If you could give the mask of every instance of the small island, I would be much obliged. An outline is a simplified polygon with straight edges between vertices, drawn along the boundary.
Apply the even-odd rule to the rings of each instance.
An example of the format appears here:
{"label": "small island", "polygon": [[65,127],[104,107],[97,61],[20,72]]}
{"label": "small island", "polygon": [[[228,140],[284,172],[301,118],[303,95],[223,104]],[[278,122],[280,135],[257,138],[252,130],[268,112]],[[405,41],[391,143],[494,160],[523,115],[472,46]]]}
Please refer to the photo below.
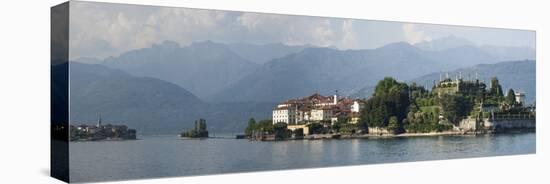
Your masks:
{"label": "small island", "polygon": [[98,113],[98,120],[96,125],[88,125],[84,124],[80,125],[70,125],[70,141],[106,141],[129,140],[137,140],[136,133],[137,131],[134,129],[130,129],[125,125],[115,125],[109,124],[103,125],[101,117]]}
{"label": "small island", "polygon": [[201,118],[201,119],[195,121],[195,124],[194,129],[183,132],[179,135],[180,137],[185,138],[208,138],[209,136],[209,134],[207,128],[206,120]]}

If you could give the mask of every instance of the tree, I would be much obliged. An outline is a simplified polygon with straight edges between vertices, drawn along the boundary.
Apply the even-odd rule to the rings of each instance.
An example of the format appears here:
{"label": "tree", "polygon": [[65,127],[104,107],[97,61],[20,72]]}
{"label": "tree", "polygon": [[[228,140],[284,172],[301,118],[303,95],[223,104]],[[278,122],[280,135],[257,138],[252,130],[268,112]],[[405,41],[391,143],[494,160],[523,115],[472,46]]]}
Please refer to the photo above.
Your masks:
{"label": "tree", "polygon": [[256,122],[254,118],[250,118],[248,122],[248,125],[245,130],[245,135],[247,136],[251,136],[256,129],[256,126],[257,128]]}
{"label": "tree", "polygon": [[501,85],[499,83],[498,79],[495,77],[494,76],[491,80],[491,83],[490,94],[496,97],[502,97],[503,95],[503,93]]}
{"label": "tree", "polygon": [[373,97],[368,100],[367,101],[361,113],[361,121],[362,127],[388,127],[388,121],[391,116],[395,116],[399,122],[406,117],[408,111],[407,110],[410,104],[409,93],[409,87],[404,83],[400,83],[391,77],[387,77],[377,83]]}
{"label": "tree", "polygon": [[408,86],[404,83],[400,83],[391,77],[385,77],[384,79],[378,82],[375,88],[375,92],[373,96],[381,96],[389,94],[393,94],[402,92],[404,89],[408,94]]}
{"label": "tree", "polygon": [[517,105],[517,102],[515,98],[515,93],[513,89],[509,89],[508,93],[506,97],[506,103],[511,106],[512,106],[512,107]]}
{"label": "tree", "polygon": [[290,134],[288,130],[287,129],[287,124],[285,123],[280,122],[273,125],[273,126],[275,137],[275,139],[280,140],[285,139],[290,137]]}
{"label": "tree", "polygon": [[323,125],[322,125],[319,123],[312,123],[307,125],[309,129],[310,134],[321,134],[323,131]]}
{"label": "tree", "polygon": [[256,131],[263,132],[261,133],[266,133],[270,134],[274,133],[274,126],[271,119],[266,119],[268,120],[262,120],[258,123],[257,123],[256,127]]}
{"label": "tree", "polygon": [[180,136],[183,137],[198,138],[207,137],[209,136],[208,133],[206,122],[206,120],[202,119],[198,119],[200,120],[195,121],[195,125],[194,129],[186,132],[181,133]]}
{"label": "tree", "polygon": [[389,119],[388,125],[387,127],[388,131],[389,131],[394,134],[398,134],[403,132],[403,126],[398,120],[396,116],[391,116]]}
{"label": "tree", "polygon": [[467,115],[473,107],[471,103],[465,98],[461,95],[454,95],[446,94],[442,96],[440,101],[443,112],[444,117],[450,122],[456,125],[457,125],[459,120],[463,117]]}
{"label": "tree", "polygon": [[340,129],[344,126],[349,123],[350,118],[346,116],[341,116],[337,118],[338,120],[332,125],[332,129],[336,132],[340,132]]}

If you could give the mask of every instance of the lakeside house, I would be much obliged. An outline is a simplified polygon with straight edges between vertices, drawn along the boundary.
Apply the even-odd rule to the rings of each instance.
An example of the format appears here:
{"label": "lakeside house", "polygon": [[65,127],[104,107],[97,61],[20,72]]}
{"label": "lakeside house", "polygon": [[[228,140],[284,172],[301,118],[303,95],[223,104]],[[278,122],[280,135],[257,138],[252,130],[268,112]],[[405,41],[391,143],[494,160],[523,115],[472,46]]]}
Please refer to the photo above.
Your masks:
{"label": "lakeside house", "polygon": [[360,111],[365,104],[365,100],[346,97],[338,97],[337,93],[332,96],[324,96],[317,93],[315,93],[309,96],[301,98],[287,100],[280,103],[273,109],[272,116],[273,124],[280,123],[286,123],[289,130],[303,129],[305,135],[309,135],[309,129],[307,125],[311,123],[320,123],[325,126],[329,126],[339,121],[348,121],[345,123],[356,124],[359,122],[359,115]]}

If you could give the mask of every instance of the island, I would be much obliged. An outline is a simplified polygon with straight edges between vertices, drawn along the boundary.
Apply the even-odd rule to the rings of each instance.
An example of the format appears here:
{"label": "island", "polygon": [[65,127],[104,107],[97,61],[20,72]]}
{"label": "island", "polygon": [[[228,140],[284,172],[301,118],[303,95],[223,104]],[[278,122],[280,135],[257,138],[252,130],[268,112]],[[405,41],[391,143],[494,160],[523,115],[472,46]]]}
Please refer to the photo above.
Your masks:
{"label": "island", "polygon": [[179,136],[183,138],[208,138],[209,136],[209,134],[207,128],[206,120],[201,118],[201,119],[195,121],[194,128],[195,129],[190,130],[180,133],[180,135]]}
{"label": "island", "polygon": [[286,100],[280,103],[273,109],[272,118],[258,121],[250,117],[244,135],[247,139],[264,141],[279,140],[349,138],[390,137],[448,135],[481,134],[516,132],[533,132],[536,128],[536,111],[534,105],[525,105],[525,92],[516,92],[510,88],[505,95],[497,78],[493,76],[488,87],[483,80],[473,79],[463,79],[461,74],[456,74],[454,81],[447,73],[445,79],[441,73],[439,82],[434,81],[430,90],[427,84],[423,86],[413,83],[409,84],[398,81],[391,77],[386,77],[378,82],[371,97],[365,98],[339,97],[337,92],[332,96],[324,96],[318,93],[305,97]]}
{"label": "island", "polygon": [[115,125],[109,124],[103,125],[102,122],[101,115],[98,114],[98,119],[96,125],[88,125],[84,124],[78,125],[70,125],[69,129],[70,131],[70,141],[107,141],[130,140],[137,140],[136,133],[137,131],[134,129],[130,129],[125,125]]}

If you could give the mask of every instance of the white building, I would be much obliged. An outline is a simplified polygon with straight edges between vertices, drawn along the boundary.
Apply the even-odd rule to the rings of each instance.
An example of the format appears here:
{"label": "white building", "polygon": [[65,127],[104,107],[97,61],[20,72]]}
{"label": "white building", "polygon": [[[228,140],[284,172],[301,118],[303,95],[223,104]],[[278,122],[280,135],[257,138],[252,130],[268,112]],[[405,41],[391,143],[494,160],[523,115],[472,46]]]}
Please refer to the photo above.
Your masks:
{"label": "white building", "polygon": [[314,122],[334,122],[338,121],[338,117],[349,117],[350,123],[355,123],[359,120],[359,116],[357,116],[364,106],[364,102],[357,99],[345,98],[340,98],[336,95],[330,96],[323,96],[317,93],[303,98],[290,99],[280,103],[273,111],[272,116],[273,124],[279,123],[281,122],[289,125],[305,125]]}
{"label": "white building", "polygon": [[272,116],[273,124],[280,123],[280,122],[290,124],[296,124],[297,120],[296,121],[297,118],[296,109],[291,106],[287,106],[289,107],[284,107],[278,108],[273,110]]}
{"label": "white building", "polygon": [[523,92],[516,92],[515,95],[516,102],[520,103],[525,105],[525,93]]}
{"label": "white building", "polygon": [[361,108],[359,103],[357,102],[359,101],[354,101],[352,105],[351,106],[351,112],[359,113],[358,112],[360,111],[360,107]]}
{"label": "white building", "polygon": [[332,110],[329,108],[321,108],[319,109],[312,109],[311,112],[311,120],[314,121],[330,121],[332,117]]}

